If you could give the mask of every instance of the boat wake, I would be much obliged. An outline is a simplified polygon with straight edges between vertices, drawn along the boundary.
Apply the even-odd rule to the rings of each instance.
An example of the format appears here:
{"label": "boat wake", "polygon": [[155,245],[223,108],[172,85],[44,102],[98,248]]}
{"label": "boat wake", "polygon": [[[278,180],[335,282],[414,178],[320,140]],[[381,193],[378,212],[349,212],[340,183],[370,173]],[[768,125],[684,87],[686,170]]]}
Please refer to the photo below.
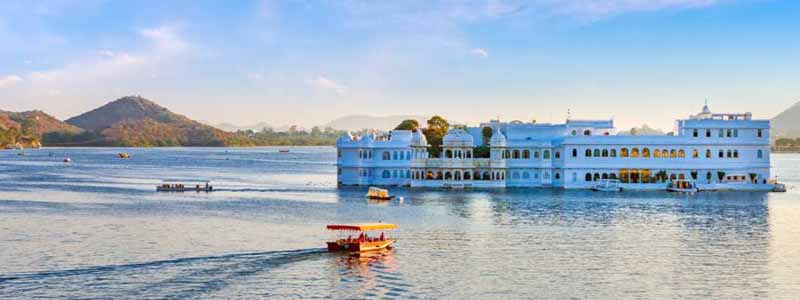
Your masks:
{"label": "boat wake", "polygon": [[264,275],[283,266],[297,262],[322,258],[328,252],[323,248],[314,248],[288,251],[279,251],[182,258],[120,265],[95,266],[84,268],[64,270],[0,275],[0,299],[27,298],[31,299],[50,298],[139,298],[144,294],[149,298],[165,298],[188,299],[215,292],[252,276]]}

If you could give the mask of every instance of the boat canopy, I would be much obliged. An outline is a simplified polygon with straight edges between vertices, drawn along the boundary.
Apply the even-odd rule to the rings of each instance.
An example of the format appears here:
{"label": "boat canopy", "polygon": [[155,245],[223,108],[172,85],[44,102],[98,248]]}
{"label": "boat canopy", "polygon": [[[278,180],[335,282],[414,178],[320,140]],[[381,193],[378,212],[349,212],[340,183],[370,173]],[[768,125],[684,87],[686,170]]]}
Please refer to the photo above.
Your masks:
{"label": "boat canopy", "polygon": [[353,231],[363,231],[384,230],[388,230],[397,229],[397,225],[389,223],[362,223],[358,224],[337,224],[327,225],[326,229],[330,230]]}

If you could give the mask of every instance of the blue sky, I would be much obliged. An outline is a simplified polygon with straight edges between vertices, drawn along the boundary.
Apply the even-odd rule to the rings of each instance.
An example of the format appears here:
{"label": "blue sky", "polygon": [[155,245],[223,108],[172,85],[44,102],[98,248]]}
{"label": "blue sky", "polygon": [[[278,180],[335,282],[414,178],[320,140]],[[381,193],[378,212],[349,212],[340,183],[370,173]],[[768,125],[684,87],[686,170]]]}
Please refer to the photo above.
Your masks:
{"label": "blue sky", "polygon": [[438,114],[468,124],[496,118],[562,122],[568,109],[578,118],[614,118],[619,128],[644,124],[671,130],[673,120],[698,111],[707,97],[713,110],[727,112],[751,111],[759,118],[770,118],[800,99],[800,1],[738,0],[702,0],[356,1],[2,1],[0,9],[0,109],[14,110],[41,109],[65,119],[125,95],[141,95],[195,119],[217,122],[317,125],[343,115]]}

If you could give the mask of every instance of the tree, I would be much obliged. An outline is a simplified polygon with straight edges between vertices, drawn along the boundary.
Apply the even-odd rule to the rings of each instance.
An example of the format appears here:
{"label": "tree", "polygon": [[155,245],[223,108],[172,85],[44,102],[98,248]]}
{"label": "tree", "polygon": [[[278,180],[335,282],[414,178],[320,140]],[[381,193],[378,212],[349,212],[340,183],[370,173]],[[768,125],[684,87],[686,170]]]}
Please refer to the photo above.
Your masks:
{"label": "tree", "polygon": [[726,173],[721,171],[717,172],[717,173],[719,181],[722,181],[724,178]]}
{"label": "tree", "polygon": [[403,120],[400,124],[396,126],[394,130],[408,130],[415,131],[419,128],[419,124],[417,120],[411,119],[405,119],[407,120]]}
{"label": "tree", "polygon": [[481,129],[483,130],[482,131],[483,145],[488,145],[490,141],[493,134],[493,131],[491,127],[485,127]]}
{"label": "tree", "polygon": [[694,171],[691,171],[690,176],[691,174],[692,179],[696,181],[697,180],[698,172],[696,170],[692,170]]}
{"label": "tree", "polygon": [[443,142],[442,140],[449,128],[449,122],[440,116],[436,115],[427,121],[427,128],[424,129],[423,132],[430,146],[429,152],[432,157],[439,157],[442,150],[441,146]]}

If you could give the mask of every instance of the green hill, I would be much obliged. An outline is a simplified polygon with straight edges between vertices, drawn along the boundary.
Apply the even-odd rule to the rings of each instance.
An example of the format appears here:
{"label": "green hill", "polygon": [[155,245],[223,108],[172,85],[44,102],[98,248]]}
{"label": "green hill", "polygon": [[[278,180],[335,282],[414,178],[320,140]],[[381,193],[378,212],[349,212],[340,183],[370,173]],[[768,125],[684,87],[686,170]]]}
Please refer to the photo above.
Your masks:
{"label": "green hill", "polygon": [[83,130],[79,128],[65,123],[41,111],[35,110],[34,111],[16,112],[0,111],[0,147],[4,148],[9,145],[18,145],[26,147],[34,147],[40,145],[43,136],[54,133],[73,134],[80,134]]}

